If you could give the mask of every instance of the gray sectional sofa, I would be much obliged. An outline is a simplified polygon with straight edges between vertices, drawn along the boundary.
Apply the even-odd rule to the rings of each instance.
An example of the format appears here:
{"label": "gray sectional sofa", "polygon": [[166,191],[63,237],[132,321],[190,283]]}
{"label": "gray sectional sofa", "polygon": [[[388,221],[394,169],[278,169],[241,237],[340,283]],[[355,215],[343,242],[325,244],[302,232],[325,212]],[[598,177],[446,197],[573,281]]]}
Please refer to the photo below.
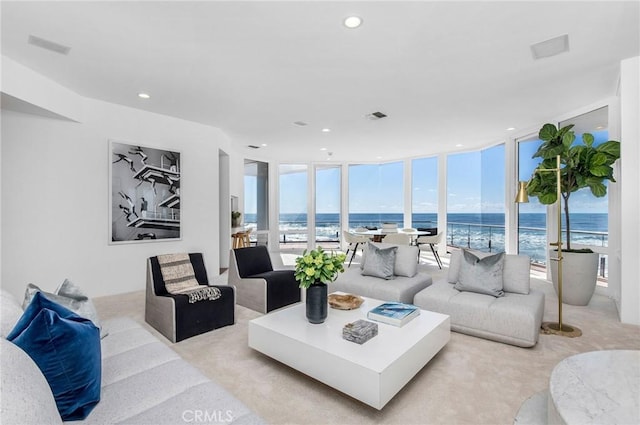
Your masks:
{"label": "gray sectional sofa", "polygon": [[[101,341],[102,367],[101,400],[85,420],[72,423],[102,424],[173,424],[205,422],[210,423],[256,424],[265,423],[258,416],[223,388],[209,379],[136,322],[126,317],[101,322],[108,333]],[[2,398],[0,415],[4,424],[58,424],[62,423],[47,381],[36,365],[26,353],[4,338],[20,315],[20,306],[10,294],[2,291],[2,313],[1,364],[0,371]]]}
{"label": "gray sectional sofa", "polygon": [[[505,255],[504,261],[503,280],[504,296],[497,297],[480,293],[459,290],[455,288],[463,259],[462,250],[452,252],[448,275],[422,290],[415,295],[414,304],[424,309],[449,315],[452,330],[458,332],[509,344],[524,347],[534,346],[537,342],[544,309],[544,293],[530,287],[530,260],[528,256],[520,255]],[[488,254],[475,252],[479,257]]]}
{"label": "gray sectional sofa", "polygon": [[397,246],[394,267],[394,277],[388,280],[363,274],[363,264],[366,260],[366,253],[361,264],[354,264],[339,275],[335,282],[331,283],[330,290],[356,294],[385,301],[393,301],[407,303],[413,303],[415,294],[432,284],[432,278],[429,274],[418,271],[417,265],[418,253],[418,248],[414,246],[397,245],[381,243],[374,243],[373,245],[382,249]]}

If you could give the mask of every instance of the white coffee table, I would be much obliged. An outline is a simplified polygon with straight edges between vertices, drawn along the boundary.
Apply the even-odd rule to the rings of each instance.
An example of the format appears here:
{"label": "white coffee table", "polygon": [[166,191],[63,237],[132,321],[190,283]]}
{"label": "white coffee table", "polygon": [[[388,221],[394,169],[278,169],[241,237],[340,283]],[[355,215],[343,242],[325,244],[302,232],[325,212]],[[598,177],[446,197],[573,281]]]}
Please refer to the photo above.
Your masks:
{"label": "white coffee table", "polygon": [[365,301],[359,309],[346,311],[329,308],[327,320],[322,324],[310,324],[305,317],[305,303],[299,303],[265,315],[250,321],[248,329],[248,343],[250,347],[369,405],[381,410],[450,339],[450,323],[449,316],[422,310],[420,315],[402,327],[378,323],[378,335],[361,345],[342,339],[342,330],[345,324],[366,318],[367,312],[384,301],[363,297]]}

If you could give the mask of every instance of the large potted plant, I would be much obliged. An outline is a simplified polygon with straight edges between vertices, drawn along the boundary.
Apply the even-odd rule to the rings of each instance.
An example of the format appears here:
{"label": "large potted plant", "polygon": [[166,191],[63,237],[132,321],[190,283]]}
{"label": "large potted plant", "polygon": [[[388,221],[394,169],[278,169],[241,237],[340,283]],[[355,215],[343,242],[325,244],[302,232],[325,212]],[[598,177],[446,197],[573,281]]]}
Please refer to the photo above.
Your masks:
{"label": "large potted plant", "polygon": [[[588,305],[596,286],[599,255],[588,249],[571,249],[571,220],[569,202],[572,193],[587,187],[595,197],[604,197],[608,191],[604,180],[615,182],[612,165],[620,158],[620,142],[611,140],[594,147],[594,136],[589,133],[583,133],[581,142],[574,143],[576,139],[572,124],[559,129],[553,124],[546,123],[539,132],[539,137],[543,142],[532,158],[542,158],[527,185],[528,195],[537,197],[542,204],[549,205],[557,201],[556,173],[543,171],[556,168],[557,155],[560,157],[560,190],[563,203],[566,238],[562,251],[563,263],[563,288],[562,302],[574,305]],[[551,266],[553,280],[557,292],[557,262],[552,260]]]}
{"label": "large potted plant", "polygon": [[334,281],[340,272],[344,272],[344,262],[347,256],[343,253],[329,253],[320,247],[309,252],[305,250],[303,256],[296,258],[295,271],[295,277],[299,284],[300,288],[306,288],[306,316],[309,322],[316,324],[323,323],[327,316],[327,284]]}

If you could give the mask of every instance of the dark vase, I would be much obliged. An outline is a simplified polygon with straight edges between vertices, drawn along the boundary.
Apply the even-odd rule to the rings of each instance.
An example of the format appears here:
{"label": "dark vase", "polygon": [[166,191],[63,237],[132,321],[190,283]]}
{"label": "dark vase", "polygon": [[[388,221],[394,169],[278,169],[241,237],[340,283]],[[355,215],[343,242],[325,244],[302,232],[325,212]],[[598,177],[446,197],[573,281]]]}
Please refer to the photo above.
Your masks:
{"label": "dark vase", "polygon": [[307,289],[306,296],[306,316],[309,322],[315,324],[319,324],[324,322],[327,316],[328,312],[327,289],[327,285],[323,283],[314,283]]}

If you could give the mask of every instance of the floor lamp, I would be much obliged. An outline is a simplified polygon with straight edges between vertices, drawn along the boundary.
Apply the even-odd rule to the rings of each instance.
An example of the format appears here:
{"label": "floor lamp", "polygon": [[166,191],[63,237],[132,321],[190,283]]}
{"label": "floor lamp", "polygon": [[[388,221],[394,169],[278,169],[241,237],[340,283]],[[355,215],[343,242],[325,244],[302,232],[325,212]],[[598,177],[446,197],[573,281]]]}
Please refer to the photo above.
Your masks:
{"label": "floor lamp", "polygon": [[[562,264],[563,257],[562,253],[561,202],[561,159],[559,155],[556,158],[556,168],[552,169],[536,169],[536,172],[556,172],[557,202],[557,242],[549,244],[552,246],[557,246],[558,257],[550,260],[558,262],[557,272],[558,272],[557,280],[558,294],[558,322],[542,322],[542,329],[543,333],[572,337],[578,337],[582,335],[582,331],[579,328],[562,323],[562,281],[563,277]],[[526,182],[520,181],[517,195],[515,201],[517,203],[528,203],[529,201],[526,186]]]}

